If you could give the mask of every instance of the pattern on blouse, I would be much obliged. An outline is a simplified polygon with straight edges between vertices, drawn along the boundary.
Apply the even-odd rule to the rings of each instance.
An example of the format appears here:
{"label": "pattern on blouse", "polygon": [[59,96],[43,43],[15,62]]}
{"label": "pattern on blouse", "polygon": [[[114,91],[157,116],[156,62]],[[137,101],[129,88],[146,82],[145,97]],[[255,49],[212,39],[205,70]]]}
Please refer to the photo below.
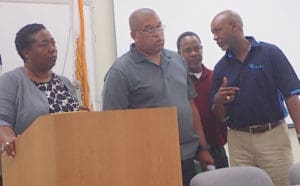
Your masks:
{"label": "pattern on blouse", "polygon": [[38,83],[34,81],[33,80],[34,83],[39,89],[40,90],[45,93],[46,97],[48,98],[49,108],[49,113],[63,112],[67,112],[78,111],[79,109],[79,103],[75,98],[71,96],[66,86],[65,86],[63,82],[56,74],[52,73],[51,77],[52,76],[50,81],[46,82]]}

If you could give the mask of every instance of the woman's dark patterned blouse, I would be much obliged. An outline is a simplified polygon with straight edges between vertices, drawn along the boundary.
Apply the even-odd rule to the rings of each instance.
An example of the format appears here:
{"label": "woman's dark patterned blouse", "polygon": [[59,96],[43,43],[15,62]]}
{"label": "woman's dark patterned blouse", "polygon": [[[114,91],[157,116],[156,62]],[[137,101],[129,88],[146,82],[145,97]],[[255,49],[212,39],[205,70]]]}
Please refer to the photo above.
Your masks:
{"label": "woman's dark patterned blouse", "polygon": [[38,88],[43,92],[44,92],[48,99],[49,107],[49,113],[63,112],[67,112],[78,111],[79,109],[79,103],[76,98],[72,97],[69,93],[67,88],[59,77],[53,73],[50,81],[46,82],[38,83],[34,81],[33,81]]}

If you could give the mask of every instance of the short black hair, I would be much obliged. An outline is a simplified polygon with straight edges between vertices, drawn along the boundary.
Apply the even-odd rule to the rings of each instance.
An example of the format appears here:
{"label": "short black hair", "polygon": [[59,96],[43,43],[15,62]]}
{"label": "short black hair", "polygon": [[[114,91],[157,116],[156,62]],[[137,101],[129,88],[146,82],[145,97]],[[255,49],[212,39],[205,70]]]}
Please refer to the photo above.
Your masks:
{"label": "short black hair", "polygon": [[178,39],[177,40],[177,49],[179,52],[180,48],[180,43],[183,38],[187,36],[194,36],[198,38],[200,41],[200,37],[195,33],[190,31],[187,31],[179,35]]}
{"label": "short black hair", "polygon": [[15,41],[15,45],[18,53],[23,60],[24,62],[25,60],[25,59],[22,53],[23,50],[27,48],[30,48],[32,44],[32,38],[31,36],[36,33],[40,31],[41,30],[46,29],[46,28],[43,24],[33,23],[34,24],[30,24],[26,25],[19,30],[16,35]]}

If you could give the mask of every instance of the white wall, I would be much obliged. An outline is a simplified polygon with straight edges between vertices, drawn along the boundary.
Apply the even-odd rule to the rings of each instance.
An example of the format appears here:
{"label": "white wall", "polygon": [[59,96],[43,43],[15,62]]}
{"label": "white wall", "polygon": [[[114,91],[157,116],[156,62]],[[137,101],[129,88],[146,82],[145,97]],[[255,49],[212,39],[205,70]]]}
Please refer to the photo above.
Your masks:
{"label": "white wall", "polygon": [[[3,68],[4,72],[11,70],[19,66],[23,66],[23,62],[17,53],[15,46],[14,40],[17,32],[20,28],[27,24],[32,23],[43,23],[52,34],[55,39],[57,43],[58,51],[58,59],[54,70],[62,74],[62,69],[66,58],[65,54],[67,54],[68,38],[69,34],[70,20],[69,8],[68,4],[63,5],[61,4],[43,4],[21,3],[16,3],[0,2],[0,13],[1,21],[0,28],[1,32],[0,37],[1,44],[0,45],[0,52],[2,56]],[[51,13],[51,10],[56,10],[57,14]],[[49,15],[51,15],[52,19],[48,19]]]}
{"label": "white wall", "polygon": [[93,25],[95,29],[95,33],[96,47],[95,46],[96,54],[95,67],[96,71],[95,78],[97,103],[99,103],[99,108],[102,108],[102,92],[104,81],[104,77],[111,65],[115,60],[117,55],[115,34],[114,13],[113,0],[95,0],[94,19]]}
{"label": "white wall", "polygon": [[[165,33],[166,42],[165,47],[171,49],[176,50],[176,40],[179,34],[188,30],[198,33],[202,40],[204,47],[204,62],[208,67],[212,68],[216,62],[223,54],[212,39],[212,35],[210,31],[210,22],[213,16],[218,12],[225,9],[231,9],[239,12],[244,21],[244,29],[246,34],[254,35],[259,40],[271,42],[280,46],[290,60],[298,75],[300,75],[300,54],[297,46],[300,41],[300,23],[298,19],[300,16],[300,1],[296,0],[254,0],[250,2],[241,0],[212,0],[208,1],[190,0],[163,0],[96,0],[95,5],[87,15],[86,22],[92,26],[92,30],[86,31],[90,36],[88,43],[96,42],[96,47],[92,49],[88,49],[88,52],[94,51],[96,53],[88,55],[88,61],[95,64],[94,85],[96,87],[93,94],[97,98],[97,102],[101,102],[101,94],[103,83],[103,78],[106,72],[116,57],[115,42],[117,43],[117,55],[119,56],[129,49],[129,45],[132,41],[130,37],[128,22],[129,15],[137,8],[148,7],[153,9],[159,14],[161,19],[167,27]],[[69,5],[72,0],[0,0],[0,17],[1,21],[0,28],[0,52],[2,56],[3,63],[3,70],[7,71],[24,64],[21,59],[17,54],[13,43],[16,31],[29,22],[39,22],[44,23],[56,39],[59,51],[57,63],[54,71],[58,73],[62,73],[72,78],[72,71],[68,65],[66,72],[63,69],[63,64],[71,59],[65,54],[72,55],[67,52],[67,43],[69,34],[70,20]],[[93,0],[86,0],[86,2],[93,2]],[[86,45],[91,48],[91,43]],[[114,10],[110,7],[114,4]],[[116,40],[114,35],[116,30]],[[94,54],[96,59],[92,59]]]}
{"label": "white wall", "polygon": [[165,47],[171,49],[176,50],[176,41],[179,34],[188,30],[196,32],[200,36],[204,46],[204,59],[203,63],[212,68],[217,61],[223,54],[223,53],[213,40],[213,36],[210,31],[210,23],[212,18],[219,12],[226,9],[231,9],[237,11],[241,16],[244,22],[244,30],[246,35],[254,35],[257,40],[271,42],[280,46],[289,59],[300,76],[300,54],[298,46],[300,42],[300,13],[299,9],[300,5],[300,1],[296,0],[254,0],[250,1],[240,0],[211,0],[207,1],[193,0],[174,0],[170,1],[164,0],[138,0],[132,1],[118,0],[114,0],[117,48],[118,56],[129,49],[129,45],[132,40],[130,39],[128,21],[129,15],[136,9],[146,7],[154,9],[158,14],[165,25],[166,23],[165,38]]}
{"label": "white wall", "polygon": [[[16,50],[14,41],[17,31],[26,24],[35,23],[43,23],[53,36],[56,41],[56,45],[58,50],[58,56],[55,67],[53,69],[54,72],[67,76],[71,81],[75,79],[74,69],[75,69],[74,63],[75,59],[74,50],[75,48],[72,36],[72,4],[73,0],[0,0],[0,15],[1,21],[0,28],[1,32],[0,37],[0,52],[2,56],[3,72],[9,71],[19,66],[23,66],[23,62]],[[94,75],[94,69],[93,65],[95,61],[94,50],[94,35],[91,22],[92,18],[91,12],[92,4],[91,0],[90,0],[85,3],[84,9],[85,21],[86,25],[85,29],[86,33],[86,57],[89,76],[88,75],[91,94],[91,100],[94,106],[100,105],[96,103],[96,95]]]}
{"label": "white wall", "polygon": [[210,23],[212,18],[219,12],[226,9],[231,9],[239,13],[243,19],[245,35],[253,35],[258,40],[269,42],[276,44],[282,49],[290,61],[299,77],[300,74],[300,54],[298,46],[300,42],[300,13],[299,9],[300,5],[300,1],[296,0],[254,0],[250,1],[240,0],[211,0],[207,1],[195,0],[150,0],[136,0],[132,1],[118,0],[114,0],[116,32],[117,50],[118,57],[129,49],[129,45],[132,41],[130,37],[128,19],[131,13],[136,9],[145,7],[154,9],[158,14],[165,25],[166,23],[165,38],[165,47],[171,49],[176,50],[176,42],[178,35],[185,31],[195,31],[200,37],[204,47],[204,58],[202,62],[212,69],[216,63],[221,57],[223,53],[213,40],[213,36],[210,31]]}

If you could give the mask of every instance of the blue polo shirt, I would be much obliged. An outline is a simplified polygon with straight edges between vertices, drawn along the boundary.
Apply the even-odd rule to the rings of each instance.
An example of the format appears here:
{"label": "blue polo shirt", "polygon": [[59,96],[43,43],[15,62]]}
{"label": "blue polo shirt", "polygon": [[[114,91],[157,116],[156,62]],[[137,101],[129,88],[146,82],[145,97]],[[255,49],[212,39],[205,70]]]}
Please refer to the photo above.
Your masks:
{"label": "blue polo shirt", "polygon": [[228,81],[228,86],[232,86],[239,87],[235,100],[229,104],[225,104],[228,116],[228,124],[230,128],[238,128],[272,122],[282,119],[288,115],[283,102],[289,96],[300,93],[300,83],[296,74],[288,60],[281,50],[276,46],[272,44],[262,42],[258,42],[252,37],[246,37],[246,39],[250,41],[251,47],[245,60],[242,62],[236,58],[232,52],[228,51],[216,65],[214,71],[214,75],[211,96],[212,99],[222,83],[223,77],[227,77]]}

